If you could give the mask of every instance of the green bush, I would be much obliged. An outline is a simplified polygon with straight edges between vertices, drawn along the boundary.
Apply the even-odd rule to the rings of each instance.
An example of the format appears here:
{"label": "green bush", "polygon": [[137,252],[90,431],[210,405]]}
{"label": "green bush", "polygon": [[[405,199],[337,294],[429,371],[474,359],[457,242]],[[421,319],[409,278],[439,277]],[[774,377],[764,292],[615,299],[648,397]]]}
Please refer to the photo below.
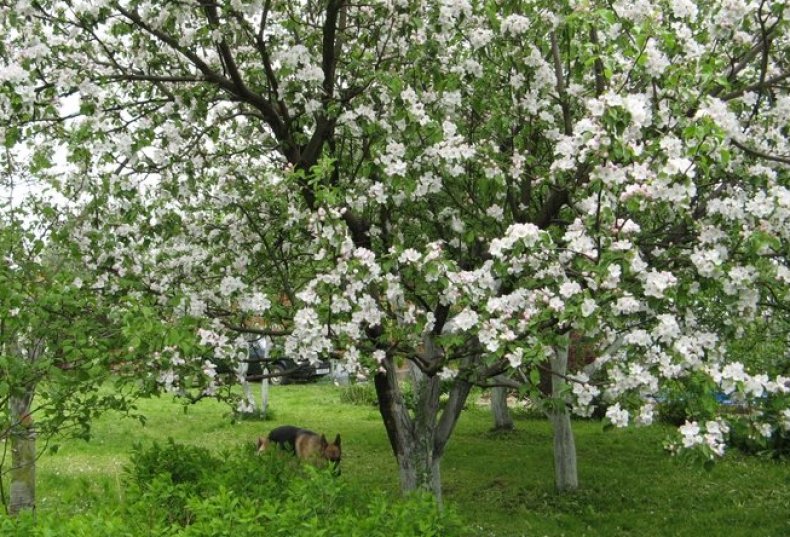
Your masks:
{"label": "green bush", "polygon": [[360,406],[376,406],[378,403],[377,395],[373,384],[368,382],[364,383],[358,383],[349,385],[343,388],[340,392],[340,401],[344,403]]}
{"label": "green bush", "polygon": [[461,523],[451,508],[440,510],[429,495],[417,495],[395,500],[383,494],[351,488],[327,469],[317,469],[275,451],[258,456],[250,446],[215,455],[205,449],[181,445],[170,440],[165,446],[135,447],[125,479],[126,500],[120,509],[113,510],[109,505],[94,506],[90,511],[74,515],[64,523],[62,514],[51,512],[38,513],[36,519],[26,514],[15,519],[0,518],[0,535],[25,537],[66,536],[97,536],[130,537],[155,535],[169,537],[250,537],[264,535],[278,535],[298,537],[334,536],[365,537],[457,536],[461,534]]}

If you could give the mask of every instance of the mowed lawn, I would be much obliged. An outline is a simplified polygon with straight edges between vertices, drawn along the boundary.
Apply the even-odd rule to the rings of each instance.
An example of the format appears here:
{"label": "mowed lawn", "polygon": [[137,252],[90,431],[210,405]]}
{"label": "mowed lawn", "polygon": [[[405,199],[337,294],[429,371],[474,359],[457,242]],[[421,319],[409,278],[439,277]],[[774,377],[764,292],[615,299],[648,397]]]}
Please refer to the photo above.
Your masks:
{"label": "mowed lawn", "polygon": [[[552,434],[546,421],[515,411],[516,432],[501,434],[489,433],[492,422],[489,410],[472,402],[462,415],[442,463],[445,503],[456,509],[469,528],[469,535],[492,536],[790,536],[790,464],[730,453],[711,471],[670,457],[662,450],[662,441],[671,429],[663,427],[603,431],[600,421],[579,421],[574,424],[578,454],[581,489],[570,495],[558,495],[553,491]],[[186,409],[169,397],[139,402],[139,412],[147,416],[146,425],[110,413],[96,422],[92,441],[62,440],[56,453],[43,455],[39,462],[38,478],[39,509],[59,511],[64,517],[101,503],[124,502],[123,469],[133,443],[176,441],[220,450],[251,441],[279,424],[294,424],[332,435],[341,433],[343,449],[342,478],[353,487],[398,494],[397,469],[376,407],[341,403],[341,389],[325,383],[272,387],[270,421],[248,420],[232,422],[228,406],[207,400]]]}

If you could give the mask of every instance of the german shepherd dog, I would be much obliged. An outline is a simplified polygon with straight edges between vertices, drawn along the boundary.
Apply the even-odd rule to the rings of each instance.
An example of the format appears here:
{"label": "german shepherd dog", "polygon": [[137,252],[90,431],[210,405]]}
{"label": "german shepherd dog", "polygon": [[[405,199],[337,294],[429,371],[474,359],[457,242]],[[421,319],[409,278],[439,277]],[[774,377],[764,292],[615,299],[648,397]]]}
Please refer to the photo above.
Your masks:
{"label": "german shepherd dog", "polygon": [[300,459],[322,465],[330,461],[333,465],[333,471],[336,475],[340,475],[341,447],[341,439],[339,433],[332,444],[328,442],[324,434],[319,435],[312,431],[288,425],[275,428],[265,437],[259,437],[257,444],[258,453],[265,451],[270,445],[274,444],[278,447],[294,453]]}

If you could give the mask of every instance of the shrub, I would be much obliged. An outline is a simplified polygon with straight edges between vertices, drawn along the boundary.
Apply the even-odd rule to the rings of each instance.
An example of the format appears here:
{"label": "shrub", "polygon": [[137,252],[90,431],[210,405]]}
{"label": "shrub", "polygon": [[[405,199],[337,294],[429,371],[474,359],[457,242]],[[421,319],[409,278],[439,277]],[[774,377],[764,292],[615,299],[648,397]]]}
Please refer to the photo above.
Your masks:
{"label": "shrub", "polygon": [[377,395],[373,384],[367,382],[365,383],[358,383],[345,386],[340,393],[340,401],[344,403],[360,406],[376,406],[378,403]]}
{"label": "shrub", "polygon": [[430,495],[416,495],[394,500],[382,493],[353,489],[326,470],[302,464],[295,458],[273,451],[257,456],[252,445],[216,455],[202,448],[180,445],[171,440],[166,444],[134,448],[125,477],[126,503],[116,510],[109,505],[95,506],[91,511],[74,515],[65,522],[60,513],[40,512],[34,518],[27,514],[13,519],[0,517],[0,536],[41,537],[54,535],[131,537],[155,535],[169,537],[250,537],[264,535],[286,535],[296,537],[313,537],[319,535],[410,537],[417,535],[433,537],[461,535],[461,524],[452,509],[439,510]]}

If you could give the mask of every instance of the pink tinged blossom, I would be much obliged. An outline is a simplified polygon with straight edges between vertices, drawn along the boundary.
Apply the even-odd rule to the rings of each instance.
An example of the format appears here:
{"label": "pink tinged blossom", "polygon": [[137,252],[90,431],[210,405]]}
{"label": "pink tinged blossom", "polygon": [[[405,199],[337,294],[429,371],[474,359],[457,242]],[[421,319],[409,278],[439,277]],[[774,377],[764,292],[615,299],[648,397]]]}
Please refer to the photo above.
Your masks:
{"label": "pink tinged blossom", "polygon": [[565,307],[565,301],[559,297],[554,296],[549,299],[548,303],[548,307],[552,310],[556,312],[560,312],[564,311]]}
{"label": "pink tinged blossom", "polygon": [[222,296],[227,297],[233,293],[242,289],[246,286],[239,278],[232,276],[225,276],[221,281],[219,291]]}
{"label": "pink tinged blossom", "polygon": [[263,313],[271,307],[271,302],[263,293],[257,292],[243,297],[239,301],[239,305],[242,310],[251,313]]}
{"label": "pink tinged blossom", "polygon": [[635,253],[631,260],[630,267],[631,271],[635,274],[640,274],[646,270],[648,266],[646,262],[642,259],[639,253]]}
{"label": "pink tinged blossom", "polygon": [[575,295],[581,293],[582,289],[579,283],[571,281],[569,282],[565,282],[560,286],[559,291],[560,295],[564,298],[570,298]]}
{"label": "pink tinged blossom", "polygon": [[604,280],[601,284],[601,287],[605,289],[616,289],[619,285],[621,279],[622,273],[622,269],[620,265],[616,264],[610,264],[607,268],[606,276]]}
{"label": "pink tinged blossom", "polygon": [[485,46],[490,43],[494,36],[494,32],[489,29],[485,28],[476,28],[470,31],[468,38],[472,46],[475,50],[479,49]]}
{"label": "pink tinged blossom", "polygon": [[590,316],[598,307],[595,300],[589,298],[584,300],[581,306],[581,310],[582,316],[586,318]]}
{"label": "pink tinged blossom", "polygon": [[677,279],[669,272],[652,270],[646,274],[644,280],[644,292],[646,296],[650,296],[658,298],[664,298],[665,291],[677,284]]}
{"label": "pink tinged blossom", "polygon": [[442,380],[451,380],[457,376],[458,372],[455,370],[445,367],[436,374]]}
{"label": "pink tinged blossom", "polygon": [[421,258],[421,254],[416,250],[412,248],[406,248],[401,254],[398,259],[399,263],[404,264],[416,264]]}
{"label": "pink tinged blossom", "polygon": [[614,426],[619,427],[626,427],[629,422],[630,413],[626,410],[621,408],[619,403],[615,403],[615,404],[607,408],[606,413],[606,417]]}
{"label": "pink tinged blossom", "polygon": [[600,393],[600,389],[596,386],[588,384],[589,378],[585,373],[580,373],[573,376],[574,382],[570,384],[575,398],[573,411],[578,415],[585,416],[591,416],[594,409],[591,405],[593,401]]}
{"label": "pink tinged blossom", "polygon": [[519,242],[529,247],[535,245],[539,240],[542,233],[538,227],[531,223],[519,224],[512,224],[507,230],[504,237],[492,240],[489,250],[493,256],[501,258]]}
{"label": "pink tinged blossom", "polygon": [[716,248],[706,249],[700,249],[696,247],[690,258],[700,276],[710,278],[716,276],[719,268],[722,264],[724,260],[721,253],[720,249]]}
{"label": "pink tinged blossom", "polygon": [[642,426],[647,426],[652,424],[654,419],[654,411],[655,405],[652,403],[646,403],[641,407],[639,415],[635,419],[636,424]]}
{"label": "pink tinged blossom", "polygon": [[689,448],[702,443],[703,439],[700,433],[700,427],[696,421],[690,422],[686,421],[684,425],[680,426],[678,430],[682,436],[683,447]]}
{"label": "pink tinged blossom", "polygon": [[530,18],[520,15],[514,14],[506,17],[502,20],[500,28],[502,33],[517,36],[522,34],[530,28]]}
{"label": "pink tinged blossom", "polygon": [[729,426],[724,422],[720,420],[706,422],[705,427],[704,443],[708,446],[715,455],[719,456],[723,456],[726,447],[725,436],[729,431]]}
{"label": "pink tinged blossom", "polygon": [[680,19],[688,19],[693,22],[697,19],[698,9],[695,3],[691,0],[671,0],[670,5],[673,15]]}
{"label": "pink tinged blossom", "polygon": [[623,105],[628,112],[635,127],[642,128],[649,126],[652,122],[652,114],[649,102],[648,96],[644,94],[629,94],[623,100]]}
{"label": "pink tinged blossom", "polygon": [[173,370],[168,370],[161,373],[158,378],[158,382],[163,386],[166,391],[170,392],[175,390],[179,377]]}
{"label": "pink tinged blossom", "polygon": [[695,168],[691,160],[683,157],[673,157],[668,159],[662,171],[668,176],[682,175],[691,178],[693,178],[695,174]]}
{"label": "pink tinged blossom", "polygon": [[632,296],[625,296],[618,299],[612,306],[613,312],[618,315],[629,315],[643,310],[644,308],[643,304],[638,300]]}
{"label": "pink tinged blossom", "polygon": [[758,398],[762,396],[765,392],[765,387],[768,382],[768,377],[764,374],[759,374],[761,375],[749,376],[744,380],[744,390],[746,394]]}
{"label": "pink tinged blossom", "polygon": [[774,428],[772,424],[768,423],[758,423],[757,426],[757,430],[759,434],[765,438],[770,438],[773,434]]}
{"label": "pink tinged blossom", "polygon": [[653,2],[646,0],[619,0],[612,5],[619,16],[638,24],[651,16],[656,8],[654,7]]}
{"label": "pink tinged blossom", "polygon": [[17,63],[12,63],[1,67],[0,72],[0,83],[4,82],[8,82],[12,84],[19,84],[29,80],[29,73]]}
{"label": "pink tinged blossom", "polygon": [[673,341],[681,336],[681,330],[679,324],[673,315],[669,314],[658,315],[659,324],[654,328],[652,334],[658,340],[667,343]]}
{"label": "pink tinged blossom", "polygon": [[523,349],[519,347],[510,353],[506,354],[506,358],[508,361],[511,368],[518,368],[522,364],[523,358]]}
{"label": "pink tinged blossom", "polygon": [[207,360],[203,364],[202,370],[205,375],[212,379],[216,377],[217,373],[215,364]]}
{"label": "pink tinged blossom", "polygon": [[486,211],[487,215],[495,219],[500,220],[504,217],[504,212],[503,208],[496,204],[489,207]]}
{"label": "pink tinged blossom", "polygon": [[477,325],[479,319],[477,313],[469,308],[466,308],[451,320],[458,330],[463,332],[469,330]]}
{"label": "pink tinged blossom", "polygon": [[639,346],[647,348],[653,344],[653,339],[650,335],[646,330],[639,329],[635,329],[630,332],[624,336],[623,340],[626,344]]}
{"label": "pink tinged blossom", "polygon": [[658,77],[663,74],[665,70],[669,67],[670,62],[666,55],[657,46],[655,40],[651,38],[649,39],[645,49],[646,61],[646,69],[648,73],[654,77]]}
{"label": "pink tinged blossom", "polygon": [[790,431],[790,409],[784,409],[781,414],[781,418],[780,427],[786,431]]}
{"label": "pink tinged blossom", "polygon": [[617,222],[617,228],[621,234],[635,234],[641,232],[641,227],[631,219],[624,220],[620,219]]}

